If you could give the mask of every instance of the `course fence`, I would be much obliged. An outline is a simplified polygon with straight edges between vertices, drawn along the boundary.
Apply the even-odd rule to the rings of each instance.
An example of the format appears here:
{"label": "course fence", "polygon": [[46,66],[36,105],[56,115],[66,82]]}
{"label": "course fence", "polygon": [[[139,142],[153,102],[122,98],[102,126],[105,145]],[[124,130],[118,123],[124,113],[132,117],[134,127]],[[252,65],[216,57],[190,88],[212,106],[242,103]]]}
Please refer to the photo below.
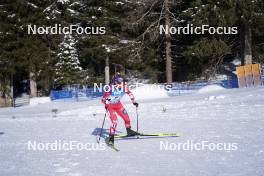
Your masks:
{"label": "course fence", "polygon": [[50,94],[51,100],[65,100],[82,101],[89,100],[100,97],[103,95],[103,92],[95,92],[93,88],[87,88],[85,89],[75,89],[63,90],[59,90],[51,91],[51,96]]}
{"label": "course fence", "polygon": [[185,94],[191,94],[195,92],[203,87],[210,85],[218,85],[223,87],[227,89],[238,88],[238,83],[237,79],[233,79],[234,80],[211,81],[205,81],[193,82],[175,83],[172,84],[172,88],[166,93],[171,96],[177,96]]}

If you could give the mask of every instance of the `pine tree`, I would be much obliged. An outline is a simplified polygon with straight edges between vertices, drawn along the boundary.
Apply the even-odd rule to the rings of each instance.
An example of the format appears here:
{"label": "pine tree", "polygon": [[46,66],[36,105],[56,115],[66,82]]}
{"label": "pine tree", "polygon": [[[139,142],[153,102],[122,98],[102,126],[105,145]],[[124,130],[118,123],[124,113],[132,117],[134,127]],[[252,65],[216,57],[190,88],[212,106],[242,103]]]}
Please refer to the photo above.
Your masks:
{"label": "pine tree", "polygon": [[72,35],[65,35],[64,38],[63,42],[57,47],[59,47],[57,57],[57,62],[55,65],[55,86],[58,87],[65,85],[71,85],[81,83],[81,79],[82,69],[80,66],[79,58],[78,53],[76,47],[76,41]]}
{"label": "pine tree", "polygon": [[[137,17],[132,23],[134,35],[138,35],[137,36],[139,40],[139,45],[136,57],[143,63],[147,64],[143,66],[148,68],[150,61],[152,66],[151,70],[155,72],[157,77],[159,81],[164,82],[170,82],[175,81],[181,79],[181,68],[183,64],[182,47],[180,47],[181,43],[181,36],[177,35],[164,34],[160,35],[160,25],[165,26],[181,26],[182,17],[181,16],[181,12],[185,10],[188,3],[182,1],[178,1],[166,0],[160,1],[143,1],[144,3],[137,7],[137,12],[135,16]],[[153,52],[155,52],[155,56],[153,57]]]}
{"label": "pine tree", "polygon": [[50,60],[48,47],[46,41],[46,36],[34,35],[28,35],[28,31],[27,26],[33,24],[39,26],[47,23],[47,22],[43,13],[42,14],[43,8],[46,4],[46,2],[34,0],[36,1],[24,0],[22,1],[14,0],[4,2],[3,7],[1,23],[4,23],[3,28],[3,34],[1,39],[4,41],[1,48],[4,48],[4,57],[8,57],[12,63],[10,69],[15,70],[12,74],[12,79],[14,79],[10,81],[15,83],[15,93],[22,88],[17,85],[21,84],[20,82],[24,80],[31,79],[31,83],[33,83],[31,89],[31,95],[36,97],[37,89],[37,83],[40,77],[47,79],[49,79],[47,76],[48,69],[44,69],[50,64]]}
{"label": "pine tree", "polygon": [[[80,48],[80,58],[81,64],[85,67],[90,69],[91,77],[91,82],[103,82],[104,69],[106,62],[107,58],[109,58],[110,67],[114,68],[113,67],[113,63],[119,63],[124,65],[128,64],[126,59],[128,54],[126,50],[121,48],[125,45],[121,42],[124,38],[123,35],[123,21],[127,11],[129,7],[129,2],[124,0],[98,1],[94,0],[84,2],[83,7],[79,12],[80,13],[78,18],[79,24],[83,27],[87,27],[91,26],[96,27],[105,27],[107,33],[103,35],[85,35],[80,37],[79,43],[78,47]],[[110,49],[108,53],[106,48]],[[111,70],[113,74],[113,69]]]}
{"label": "pine tree", "polygon": [[[185,52],[186,56],[190,62],[188,63],[197,63],[197,60],[202,60],[201,65],[208,66],[211,70],[210,75],[213,71],[215,74],[218,70],[214,65],[218,65],[220,66],[223,61],[223,58],[228,57],[234,57],[237,55],[241,56],[242,63],[252,63],[252,53],[253,55],[253,59],[260,56],[258,54],[261,50],[262,46],[257,44],[259,42],[259,37],[261,34],[257,32],[262,29],[261,25],[264,17],[255,15],[261,12],[260,8],[264,6],[262,1],[231,1],[227,0],[223,1],[209,1],[197,0],[192,3],[192,6],[187,9],[184,14],[183,14],[190,23],[200,26],[204,24],[208,24],[214,27],[222,26],[227,27],[234,26],[238,27],[239,35],[206,35],[200,36],[193,38],[193,46],[189,46]],[[195,50],[202,50],[207,52],[210,51],[212,52],[210,57],[203,57],[196,53]],[[202,44],[205,40],[208,45],[213,47],[216,43],[214,42],[218,41],[217,51],[210,49],[212,48]],[[201,67],[199,72],[207,70]],[[221,54],[215,57],[215,53],[223,53]],[[253,38],[258,39],[252,41]]]}

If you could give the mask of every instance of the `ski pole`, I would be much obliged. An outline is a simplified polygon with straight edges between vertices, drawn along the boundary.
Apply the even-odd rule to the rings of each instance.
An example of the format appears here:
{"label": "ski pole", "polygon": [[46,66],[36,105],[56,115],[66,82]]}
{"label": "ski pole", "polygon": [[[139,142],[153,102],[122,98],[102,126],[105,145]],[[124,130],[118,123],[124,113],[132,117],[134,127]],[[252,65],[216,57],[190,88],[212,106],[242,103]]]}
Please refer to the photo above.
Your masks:
{"label": "ski pole", "polygon": [[136,107],[136,111],[137,121],[137,134],[139,130],[138,117],[138,107]]}
{"label": "ski pole", "polygon": [[107,113],[107,110],[106,110],[103,121],[100,133],[98,141],[99,144],[100,142],[100,140],[102,135],[103,129],[104,126]]}

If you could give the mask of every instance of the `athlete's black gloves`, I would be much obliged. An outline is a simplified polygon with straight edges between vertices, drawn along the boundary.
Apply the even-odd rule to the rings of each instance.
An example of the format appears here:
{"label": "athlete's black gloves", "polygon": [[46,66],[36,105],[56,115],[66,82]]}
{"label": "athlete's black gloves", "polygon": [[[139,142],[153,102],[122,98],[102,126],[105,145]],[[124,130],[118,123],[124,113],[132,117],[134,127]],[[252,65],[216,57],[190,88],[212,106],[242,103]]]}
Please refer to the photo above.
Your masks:
{"label": "athlete's black gloves", "polygon": [[136,102],[134,102],[133,105],[137,107],[140,105]]}

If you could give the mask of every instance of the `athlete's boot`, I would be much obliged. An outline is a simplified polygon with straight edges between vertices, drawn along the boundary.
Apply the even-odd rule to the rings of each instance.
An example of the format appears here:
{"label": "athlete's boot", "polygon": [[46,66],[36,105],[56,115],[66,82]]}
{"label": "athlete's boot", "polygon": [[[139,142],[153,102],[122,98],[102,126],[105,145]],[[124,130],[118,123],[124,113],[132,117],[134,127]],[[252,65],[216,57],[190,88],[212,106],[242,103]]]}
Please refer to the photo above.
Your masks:
{"label": "athlete's boot", "polygon": [[127,136],[134,136],[139,135],[139,133],[133,130],[130,129],[132,128],[126,128],[127,132]]}

